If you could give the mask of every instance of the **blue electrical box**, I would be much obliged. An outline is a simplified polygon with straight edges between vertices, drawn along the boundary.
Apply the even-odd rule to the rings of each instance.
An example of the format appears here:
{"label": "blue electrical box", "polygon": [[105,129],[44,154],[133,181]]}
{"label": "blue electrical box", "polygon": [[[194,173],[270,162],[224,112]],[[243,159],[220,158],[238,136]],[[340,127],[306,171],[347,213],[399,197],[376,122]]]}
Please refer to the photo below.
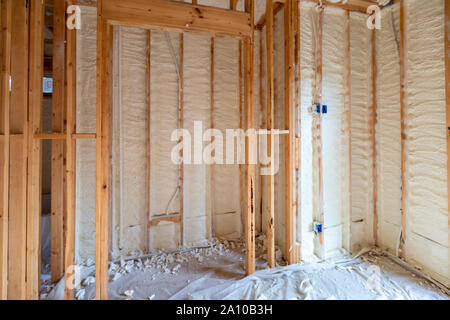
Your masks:
{"label": "blue electrical box", "polygon": [[322,108],[322,114],[327,114],[327,105],[323,105]]}
{"label": "blue electrical box", "polygon": [[316,113],[319,114],[321,113],[321,108],[320,104],[316,104]]}
{"label": "blue electrical box", "polygon": [[315,222],[314,223],[314,231],[317,235],[322,233],[323,231],[323,227],[321,223]]}

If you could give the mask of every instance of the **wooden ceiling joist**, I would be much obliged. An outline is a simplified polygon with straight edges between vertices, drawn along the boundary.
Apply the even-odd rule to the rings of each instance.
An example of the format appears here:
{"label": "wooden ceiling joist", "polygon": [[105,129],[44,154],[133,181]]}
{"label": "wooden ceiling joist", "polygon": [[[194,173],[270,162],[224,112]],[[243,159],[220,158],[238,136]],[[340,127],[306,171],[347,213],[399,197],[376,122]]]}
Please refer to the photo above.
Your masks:
{"label": "wooden ceiling joist", "polygon": [[111,0],[102,2],[102,13],[104,20],[116,25],[124,25],[144,28],[148,28],[150,21],[153,28],[161,28],[165,30],[173,30],[199,31],[231,36],[238,37],[250,37],[252,34],[252,24],[248,13],[187,3],[158,0],[129,0],[125,1],[121,0]]}

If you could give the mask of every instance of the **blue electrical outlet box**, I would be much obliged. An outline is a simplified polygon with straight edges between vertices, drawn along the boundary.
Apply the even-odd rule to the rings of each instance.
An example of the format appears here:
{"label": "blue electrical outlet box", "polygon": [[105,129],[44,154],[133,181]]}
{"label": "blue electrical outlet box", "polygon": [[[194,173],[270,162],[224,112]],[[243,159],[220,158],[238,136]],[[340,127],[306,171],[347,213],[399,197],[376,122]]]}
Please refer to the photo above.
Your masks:
{"label": "blue electrical outlet box", "polygon": [[322,108],[322,114],[327,114],[327,108],[328,110],[327,105],[323,105]]}
{"label": "blue electrical outlet box", "polygon": [[320,104],[316,104],[316,113],[319,114],[321,113],[321,108]]}
{"label": "blue electrical outlet box", "polygon": [[317,235],[322,233],[323,231],[323,227],[321,223],[315,222],[314,223],[314,231]]}

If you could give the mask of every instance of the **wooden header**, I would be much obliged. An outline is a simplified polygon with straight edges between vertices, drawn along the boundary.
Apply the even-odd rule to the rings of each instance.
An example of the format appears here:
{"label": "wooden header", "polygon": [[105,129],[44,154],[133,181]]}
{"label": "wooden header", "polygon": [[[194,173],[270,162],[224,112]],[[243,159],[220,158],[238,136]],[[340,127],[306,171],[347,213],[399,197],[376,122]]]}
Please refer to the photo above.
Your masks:
{"label": "wooden header", "polygon": [[248,13],[229,10],[187,3],[158,0],[110,0],[100,2],[102,15],[103,20],[116,25],[123,25],[147,28],[151,25],[152,27],[168,29],[201,31],[216,34],[237,37],[252,37],[252,22]]}

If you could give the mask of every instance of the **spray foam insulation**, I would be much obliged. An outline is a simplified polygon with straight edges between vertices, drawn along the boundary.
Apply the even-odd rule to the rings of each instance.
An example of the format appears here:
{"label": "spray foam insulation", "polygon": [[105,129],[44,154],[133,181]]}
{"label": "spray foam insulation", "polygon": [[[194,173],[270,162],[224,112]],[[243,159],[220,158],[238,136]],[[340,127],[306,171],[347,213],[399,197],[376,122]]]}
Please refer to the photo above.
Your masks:
{"label": "spray foam insulation", "polygon": [[448,223],[446,132],[445,70],[444,49],[444,1],[439,0],[423,1],[411,0],[406,3],[406,80],[406,134],[407,138],[406,149],[407,154],[406,173],[407,189],[406,204],[406,254],[407,260],[416,263],[434,274],[445,283],[450,284],[450,273]]}
{"label": "spray foam insulation", "polygon": [[396,254],[399,243],[401,228],[401,135],[400,108],[400,55],[399,51],[400,27],[399,20],[400,6],[397,4],[382,10],[381,29],[376,33],[377,71],[377,125],[376,130],[377,152],[378,186],[378,201],[377,206],[379,218],[379,243],[382,248]]}
{"label": "spray foam insulation", "polygon": [[350,17],[350,36],[351,46],[350,50],[351,58],[351,132],[352,136],[351,141],[351,152],[352,170],[351,174],[352,188],[352,242],[353,250],[357,251],[372,244],[373,234],[372,230],[373,218],[373,158],[370,123],[372,106],[372,90],[373,86],[372,75],[372,54],[371,31],[366,26],[367,15],[356,12],[351,12]]}

